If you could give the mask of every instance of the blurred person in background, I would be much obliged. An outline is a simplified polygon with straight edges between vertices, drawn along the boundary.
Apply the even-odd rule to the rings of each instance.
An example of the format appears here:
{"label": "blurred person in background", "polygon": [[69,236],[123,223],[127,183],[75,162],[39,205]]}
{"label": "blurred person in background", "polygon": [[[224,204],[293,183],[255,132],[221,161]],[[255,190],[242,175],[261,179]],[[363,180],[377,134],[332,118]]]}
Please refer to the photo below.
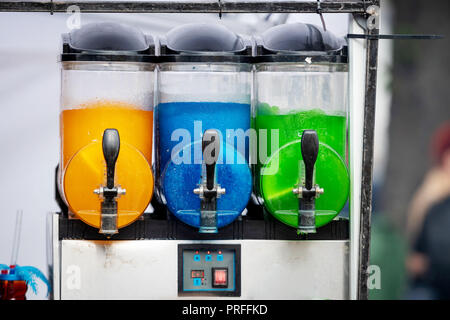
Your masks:
{"label": "blurred person in background", "polygon": [[406,261],[406,265],[411,281],[411,288],[406,298],[413,299],[450,299],[450,120],[434,134],[431,146],[434,164],[425,177],[422,184],[416,192],[411,203],[408,218],[407,229],[412,248],[411,253]]}

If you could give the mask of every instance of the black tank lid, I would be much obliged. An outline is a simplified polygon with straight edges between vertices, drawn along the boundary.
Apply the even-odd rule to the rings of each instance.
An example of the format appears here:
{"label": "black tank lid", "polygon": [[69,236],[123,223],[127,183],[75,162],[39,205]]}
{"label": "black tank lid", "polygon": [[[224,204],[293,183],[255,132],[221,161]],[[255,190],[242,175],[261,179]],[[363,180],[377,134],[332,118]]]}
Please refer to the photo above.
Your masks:
{"label": "black tank lid", "polygon": [[256,62],[298,62],[308,58],[310,62],[324,62],[347,63],[347,47],[345,39],[336,36],[330,32],[311,24],[297,23],[279,25],[271,28],[264,32],[261,36],[256,38]]}
{"label": "black tank lid", "polygon": [[252,50],[250,41],[247,41],[228,29],[224,26],[219,24],[195,23],[176,27],[168,32],[165,37],[160,38],[160,62],[229,62],[244,63],[251,62],[251,56]]}
{"label": "black tank lid", "polygon": [[156,62],[154,40],[152,36],[146,36],[140,30],[130,26],[117,23],[105,22],[103,23],[94,23],[86,25],[69,33],[63,34],[63,52],[61,56],[61,61],[114,61],[118,62],[122,61],[141,62]]}

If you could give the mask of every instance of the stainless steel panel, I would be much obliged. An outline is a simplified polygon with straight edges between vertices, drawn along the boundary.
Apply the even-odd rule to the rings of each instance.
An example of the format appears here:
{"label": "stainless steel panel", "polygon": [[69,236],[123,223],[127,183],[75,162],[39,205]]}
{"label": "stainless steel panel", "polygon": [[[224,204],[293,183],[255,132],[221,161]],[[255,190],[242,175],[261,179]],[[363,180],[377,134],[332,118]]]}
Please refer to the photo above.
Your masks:
{"label": "stainless steel panel", "polygon": [[[347,299],[349,295],[348,291],[348,241],[290,241],[268,240],[199,241],[153,240],[114,241],[61,240],[60,283],[61,299],[178,299],[177,286],[177,247],[179,243],[202,243],[241,244],[241,263],[242,299]],[[210,297],[198,297],[202,299],[215,299]],[[186,297],[191,299],[196,297]]]}

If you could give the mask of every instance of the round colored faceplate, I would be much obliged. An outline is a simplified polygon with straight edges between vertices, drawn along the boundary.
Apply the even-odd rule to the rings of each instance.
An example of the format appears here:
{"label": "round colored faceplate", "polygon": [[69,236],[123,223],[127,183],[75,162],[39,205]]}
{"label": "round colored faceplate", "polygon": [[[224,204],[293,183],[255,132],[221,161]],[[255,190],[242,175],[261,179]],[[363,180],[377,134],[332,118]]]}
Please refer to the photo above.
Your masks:
{"label": "round colored faceplate", "polygon": [[[162,175],[162,184],[164,196],[166,200],[168,209],[179,219],[185,223],[197,228],[200,227],[200,197],[192,191],[201,183],[202,167],[201,140],[190,144],[184,147],[179,154],[186,155],[184,163],[173,159],[166,165]],[[241,213],[245,208],[249,200],[252,189],[252,181],[251,172],[245,158],[230,145],[226,144],[225,148],[220,147],[219,159],[223,159],[223,155],[224,149],[232,154],[234,160],[234,164],[226,164],[225,158],[221,163],[216,164],[216,180],[219,185],[226,190],[225,194],[220,196],[217,200],[217,227],[220,228],[232,223]],[[195,152],[196,145],[199,151],[201,152]]]}
{"label": "round colored faceplate", "polygon": [[[65,197],[72,212],[84,222],[96,228],[100,228],[101,214],[101,199],[99,195],[95,194],[94,190],[106,185],[106,165],[103,154],[102,146],[102,142],[93,142],[78,151],[70,160],[64,172],[63,185]],[[118,199],[118,210],[117,227],[121,228],[135,221],[144,211],[147,207],[151,199],[153,192],[153,176],[151,167],[142,153],[132,146],[122,142],[115,169],[115,184],[126,190],[126,195],[121,195]]]}
{"label": "round colored faceplate", "polygon": [[[303,180],[304,173],[302,169],[303,163],[301,152],[301,141],[294,141],[284,146],[275,152],[269,159],[262,169],[260,179],[260,188],[266,209],[278,220],[290,226],[298,228],[298,218],[299,200],[293,192],[294,188],[298,187],[299,181]],[[326,144],[320,143],[318,156],[315,166],[315,178],[314,183],[324,189],[324,193],[316,200],[316,227],[320,227],[328,223],[336,217],[346,204],[349,193],[349,174],[345,163],[341,156]]]}

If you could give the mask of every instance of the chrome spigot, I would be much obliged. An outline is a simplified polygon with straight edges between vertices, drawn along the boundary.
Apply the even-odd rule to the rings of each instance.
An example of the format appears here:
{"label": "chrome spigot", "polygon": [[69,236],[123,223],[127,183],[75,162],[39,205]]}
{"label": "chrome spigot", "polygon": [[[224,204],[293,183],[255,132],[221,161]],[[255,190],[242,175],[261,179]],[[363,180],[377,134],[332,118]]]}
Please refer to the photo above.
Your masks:
{"label": "chrome spigot", "polygon": [[[296,194],[299,199],[303,198],[304,188],[303,186],[299,185],[298,187],[293,189],[293,193]],[[313,189],[315,190],[315,197],[316,199],[320,197],[324,192],[324,189],[319,187],[319,185],[315,185]],[[305,193],[306,195],[306,190]]]}
{"label": "chrome spigot", "polygon": [[219,184],[215,184],[213,189],[212,190],[208,190],[204,184],[199,184],[198,188],[197,188],[193,190],[194,194],[199,195],[200,198],[203,199],[205,198],[205,193],[206,191],[211,192],[216,192],[216,198],[220,198],[220,196],[225,194],[226,192],[225,188],[221,188]]}
{"label": "chrome spigot", "polygon": [[319,143],[317,132],[313,130],[305,130],[303,133],[301,143],[301,151],[305,169],[305,173],[304,186],[301,182],[298,187],[293,189],[293,193],[297,196],[299,200],[298,231],[301,233],[316,233],[315,220],[315,199],[319,198],[324,193],[324,189],[319,187],[319,185],[313,185],[314,167],[318,155]]}
{"label": "chrome spigot", "polygon": [[[104,192],[105,188],[104,186],[100,186],[100,187],[94,190],[94,193],[102,197],[103,197]],[[117,197],[121,196],[126,194],[126,189],[122,189],[121,186],[117,186]]]}
{"label": "chrome spigot", "polygon": [[216,183],[215,171],[220,149],[219,133],[216,130],[211,129],[204,131],[202,142],[203,163],[205,167],[205,175],[202,179],[202,181],[193,192],[199,196],[201,202],[200,209],[200,226],[199,233],[217,233],[217,200],[221,195],[225,194],[226,190]]}
{"label": "chrome spigot", "polygon": [[121,188],[120,186],[116,186],[114,182],[116,162],[120,151],[120,141],[119,132],[115,129],[106,129],[103,134],[102,144],[104,157],[106,164],[107,176],[106,174],[107,181],[106,186],[101,186],[93,191],[102,199],[101,206],[101,221],[99,233],[105,234],[107,237],[118,233],[117,224],[117,199],[122,195],[126,194],[126,190]]}

